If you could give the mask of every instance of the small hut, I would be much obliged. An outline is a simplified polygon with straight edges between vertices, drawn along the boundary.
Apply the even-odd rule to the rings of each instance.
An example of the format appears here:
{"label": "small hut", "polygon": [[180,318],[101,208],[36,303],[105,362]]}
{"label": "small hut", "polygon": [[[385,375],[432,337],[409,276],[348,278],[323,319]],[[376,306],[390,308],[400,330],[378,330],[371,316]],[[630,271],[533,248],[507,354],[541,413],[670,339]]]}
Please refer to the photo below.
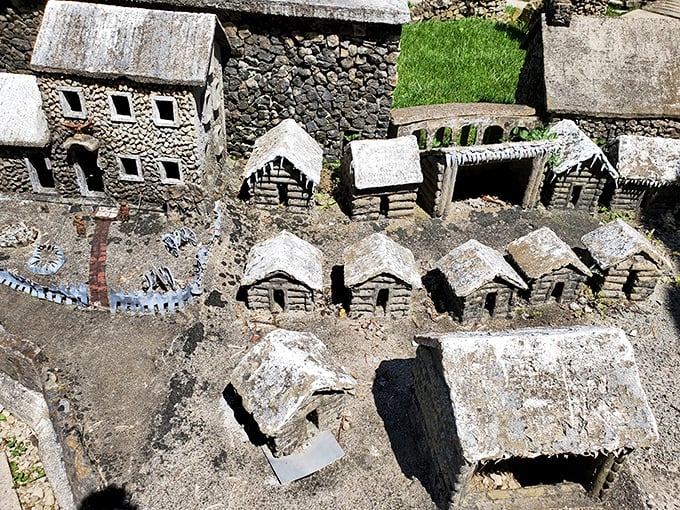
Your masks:
{"label": "small hut", "polygon": [[[416,336],[418,346],[413,373],[415,400],[434,467],[435,492],[442,508],[491,508],[493,499],[516,503],[511,508],[591,507],[597,505],[593,498],[604,498],[616,479],[625,457],[635,448],[648,447],[658,440],[657,426],[641,384],[632,348],[623,331],[617,328],[578,327],[566,329],[529,329],[501,332],[465,332]],[[493,475],[504,481],[503,492],[473,493],[471,486],[480,487],[480,474]]]}
{"label": "small hut", "polygon": [[345,249],[343,257],[344,261],[344,283],[350,295],[350,313],[357,317],[375,315],[401,317],[410,314],[411,297],[412,291],[422,287],[420,276],[412,251],[398,244],[383,234],[376,233]]}
{"label": "small hut", "polygon": [[549,208],[571,208],[594,212],[598,209],[598,205],[606,186],[614,186],[619,175],[600,148],[571,120],[563,120],[552,126],[549,132],[558,136],[561,142],[562,149],[557,153],[558,163],[547,171],[541,197],[542,203]]}
{"label": "small hut", "polygon": [[564,301],[568,302],[576,299],[581,286],[592,274],[569,246],[563,241],[549,228],[543,227],[528,234],[510,243],[507,248],[512,263],[528,284],[529,288],[527,298],[530,305],[537,305],[553,300],[560,302]]}
{"label": "small hut", "polygon": [[305,446],[322,430],[337,430],[345,395],[353,393],[356,382],[344,369],[331,360],[326,346],[313,334],[279,329],[268,334],[250,350],[234,369],[231,379],[231,386],[240,399],[243,407],[252,417],[267,440],[268,445],[275,457],[288,455]]}
{"label": "small hut", "polygon": [[420,166],[419,147],[414,135],[384,140],[357,140],[350,142],[343,159],[342,170],[342,182],[349,205],[352,219],[363,220],[374,220],[383,217],[392,218],[412,215],[416,202],[418,187],[423,178]]}
{"label": "small hut", "polygon": [[310,135],[292,119],[286,119],[256,140],[253,150],[243,172],[242,196],[250,198],[256,206],[266,208],[284,206],[293,211],[304,211],[311,205],[315,186],[319,184],[323,157],[322,149]]}
{"label": "small hut", "polygon": [[618,137],[611,154],[620,175],[618,186],[613,192],[610,205],[612,209],[637,211],[642,208],[670,209],[677,206],[677,197],[680,192],[680,140],[674,139],[628,135],[623,135]]}
{"label": "small hut", "polygon": [[593,287],[605,297],[618,298],[627,298],[631,300],[643,300],[649,297],[654,291],[657,281],[669,264],[666,260],[645,236],[620,219],[617,219],[585,235],[581,239],[587,250],[596,269],[593,278]]}
{"label": "small hut", "polygon": [[322,291],[323,274],[322,269],[322,253],[314,246],[287,231],[282,231],[279,235],[253,246],[249,253],[241,285],[246,289],[248,308],[256,310],[266,309],[274,312],[299,311],[312,311],[314,302],[315,294]]}
{"label": "small hut", "polygon": [[520,290],[527,290],[527,286],[520,276],[508,263],[499,252],[475,240],[471,239],[448,253],[436,263],[436,269],[440,274],[444,289],[444,297],[450,314],[462,322],[478,320],[496,316],[508,316],[514,306],[516,293]]}

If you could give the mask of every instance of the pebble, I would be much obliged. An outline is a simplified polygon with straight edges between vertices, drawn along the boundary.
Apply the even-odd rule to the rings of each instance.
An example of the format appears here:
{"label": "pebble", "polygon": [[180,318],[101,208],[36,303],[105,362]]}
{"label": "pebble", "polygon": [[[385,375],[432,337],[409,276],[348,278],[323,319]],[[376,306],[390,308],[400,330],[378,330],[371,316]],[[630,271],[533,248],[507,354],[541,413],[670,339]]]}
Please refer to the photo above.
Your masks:
{"label": "pebble", "polygon": [[581,310],[582,306],[575,302],[571,302],[569,306],[570,310],[575,311]]}
{"label": "pebble", "polygon": [[630,336],[633,337],[637,337],[638,335],[638,330],[636,329],[632,329],[629,333]]}

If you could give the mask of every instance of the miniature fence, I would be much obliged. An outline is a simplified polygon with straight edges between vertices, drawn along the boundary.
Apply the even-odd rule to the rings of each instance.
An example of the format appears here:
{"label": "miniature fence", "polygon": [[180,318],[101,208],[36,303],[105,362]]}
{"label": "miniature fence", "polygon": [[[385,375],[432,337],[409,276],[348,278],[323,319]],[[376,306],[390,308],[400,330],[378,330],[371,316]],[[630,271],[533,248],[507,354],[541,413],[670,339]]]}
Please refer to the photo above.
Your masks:
{"label": "miniature fence", "polygon": [[57,303],[70,305],[74,304],[80,307],[89,307],[89,302],[87,289],[83,283],[78,286],[74,285],[44,286],[29,280],[19,275],[14,274],[6,269],[0,269],[0,282],[15,290],[29,294],[34,297]]}

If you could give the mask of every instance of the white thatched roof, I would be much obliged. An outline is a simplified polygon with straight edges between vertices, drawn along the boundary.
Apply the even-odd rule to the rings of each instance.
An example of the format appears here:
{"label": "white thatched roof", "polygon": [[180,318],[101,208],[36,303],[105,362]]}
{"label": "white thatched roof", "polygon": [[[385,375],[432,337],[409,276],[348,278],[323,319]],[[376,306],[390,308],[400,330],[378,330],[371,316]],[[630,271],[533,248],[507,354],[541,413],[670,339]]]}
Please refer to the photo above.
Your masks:
{"label": "white thatched roof", "polygon": [[242,177],[246,179],[256,173],[259,169],[266,168],[268,164],[280,158],[286,159],[308,179],[315,184],[319,184],[323,158],[323,151],[317,142],[300,126],[293,119],[286,119],[256,140],[253,150],[246,164]]}
{"label": "white thatched roof", "polygon": [[646,254],[660,269],[664,266],[669,267],[669,263],[665,258],[652,244],[646,237],[618,217],[617,219],[584,235],[581,240],[595,261],[601,269],[607,269],[629,258],[639,254]]}
{"label": "white thatched roof", "polygon": [[628,179],[656,185],[677,182],[680,175],[680,139],[673,139],[657,137],[649,137],[633,135],[622,135],[617,138],[617,151],[618,157],[616,167],[622,179]]}
{"label": "white thatched roof", "polygon": [[550,229],[546,227],[542,227],[510,243],[507,248],[508,253],[524,275],[531,279],[537,279],[567,266],[580,273],[588,276],[592,274],[585,264],[577,257],[573,250]]}
{"label": "white thatched roof", "polygon": [[206,83],[212,50],[216,37],[225,42],[226,37],[215,15],[172,11],[156,10],[71,1],[51,0],[47,3],[30,64],[35,70],[100,78],[126,77],[134,81],[192,86],[200,86]]}
{"label": "white thatched roof", "polygon": [[503,257],[501,253],[475,240],[472,239],[452,250],[437,262],[436,266],[444,275],[456,296],[465,297],[497,278],[502,280],[512,286],[522,289],[528,289],[527,285]]}
{"label": "white thatched roof", "polygon": [[363,140],[355,140],[349,143],[351,172],[354,186],[357,190],[377,189],[382,188],[417,184],[421,183],[423,179],[420,163],[419,147],[415,136],[410,135],[403,137],[389,139]]}
{"label": "white thatched roof", "polygon": [[36,78],[32,75],[0,73],[0,146],[35,147],[44,147],[49,142],[50,136],[47,121],[42,108],[42,100]]}
{"label": "white thatched roof", "polygon": [[234,369],[231,379],[231,384],[242,399],[243,406],[253,417],[264,435],[277,436],[304,404],[306,400],[318,392],[339,392],[352,393],[357,382],[345,370],[331,360],[326,346],[313,334],[279,329],[268,334],[250,350]]}
{"label": "white thatched roof", "polygon": [[415,338],[418,343],[441,352],[444,378],[450,392],[450,401],[454,411],[456,428],[464,458],[471,463],[514,457],[529,458],[545,455],[590,455],[619,452],[624,449],[649,446],[658,439],[657,427],[639,378],[632,347],[621,329],[614,328],[578,327],[565,329],[528,329],[495,333],[489,332],[468,332],[424,335]]}
{"label": "white thatched roof", "polygon": [[587,165],[593,170],[597,170],[608,173],[612,179],[618,179],[618,173],[598,146],[571,120],[562,120],[550,127],[549,133],[557,134],[561,143],[561,149],[559,153],[560,163],[551,171],[555,175],[560,175],[580,170],[582,166]]}
{"label": "white thatched roof", "polygon": [[381,274],[393,275],[413,288],[421,288],[422,284],[418,269],[412,252],[381,233],[374,233],[357,243],[346,248],[343,255],[344,263],[344,279],[346,287],[351,287],[364,282]]}
{"label": "white thatched roof", "polygon": [[242,285],[246,286],[254,284],[267,278],[277,273],[283,273],[316,291],[321,291],[323,286],[322,255],[321,251],[309,243],[286,231],[282,231],[279,235],[255,245],[250,250],[242,281]]}

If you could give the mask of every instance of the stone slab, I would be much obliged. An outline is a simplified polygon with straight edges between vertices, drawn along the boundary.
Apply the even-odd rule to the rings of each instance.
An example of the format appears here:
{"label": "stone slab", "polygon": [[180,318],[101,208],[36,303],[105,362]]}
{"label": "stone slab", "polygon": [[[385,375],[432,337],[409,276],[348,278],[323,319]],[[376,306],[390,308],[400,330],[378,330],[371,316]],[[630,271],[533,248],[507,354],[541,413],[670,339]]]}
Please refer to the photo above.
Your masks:
{"label": "stone slab", "polygon": [[500,117],[531,117],[536,115],[535,109],[529,106],[523,105],[516,105],[489,103],[445,103],[447,104],[426,105],[395,109],[391,110],[391,120],[393,124],[399,125],[408,124],[425,119],[444,119],[454,117],[477,117],[481,116]]}
{"label": "stone slab", "polygon": [[10,470],[6,456],[4,454],[0,454],[0,507],[4,510],[22,510],[16,493],[14,489]]}

